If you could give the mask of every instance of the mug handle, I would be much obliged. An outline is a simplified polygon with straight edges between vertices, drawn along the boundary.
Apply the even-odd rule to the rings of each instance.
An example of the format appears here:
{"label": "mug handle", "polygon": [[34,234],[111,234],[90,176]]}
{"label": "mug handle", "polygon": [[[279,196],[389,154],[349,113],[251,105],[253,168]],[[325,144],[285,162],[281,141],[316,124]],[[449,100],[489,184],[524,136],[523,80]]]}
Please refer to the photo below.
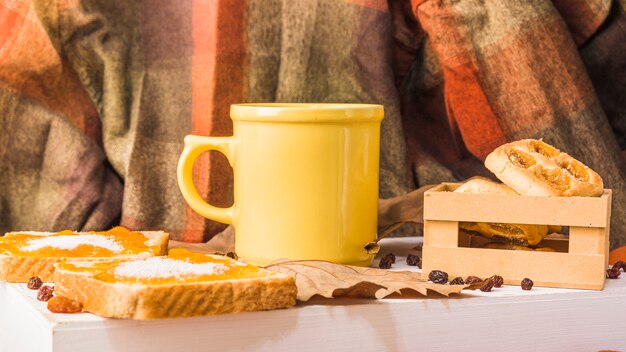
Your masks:
{"label": "mug handle", "polygon": [[212,150],[218,151],[225,155],[232,167],[232,160],[234,141],[234,137],[210,137],[191,135],[187,135],[184,140],[185,147],[179,160],[177,171],[178,184],[184,198],[192,209],[204,217],[216,221],[227,224],[233,224],[234,206],[223,208],[214,206],[206,202],[199,194],[194,184],[192,176],[193,171],[193,167],[197,158],[204,152]]}

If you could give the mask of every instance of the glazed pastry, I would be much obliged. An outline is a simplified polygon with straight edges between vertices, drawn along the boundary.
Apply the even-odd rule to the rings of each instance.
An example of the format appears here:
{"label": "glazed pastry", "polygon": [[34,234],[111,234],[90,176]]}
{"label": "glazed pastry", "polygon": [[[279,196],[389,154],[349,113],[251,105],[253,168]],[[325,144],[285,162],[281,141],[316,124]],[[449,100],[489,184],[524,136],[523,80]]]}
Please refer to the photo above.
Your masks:
{"label": "glazed pastry", "polygon": [[603,192],[603,182],[601,177],[594,171],[579,161],[540,140],[525,139],[500,146],[486,157],[485,166],[491,171],[503,182],[511,187],[520,194],[534,196],[601,196]]}
{"label": "glazed pastry", "polygon": [[[548,226],[544,225],[512,224],[494,223],[460,222],[458,226],[462,229],[482,235],[489,238],[501,238],[520,245],[537,245],[548,233]],[[485,193],[490,194],[513,195],[517,196],[519,194],[510,187],[504,184],[494,182],[486,178],[478,177],[470,179],[454,191],[458,193]]]}

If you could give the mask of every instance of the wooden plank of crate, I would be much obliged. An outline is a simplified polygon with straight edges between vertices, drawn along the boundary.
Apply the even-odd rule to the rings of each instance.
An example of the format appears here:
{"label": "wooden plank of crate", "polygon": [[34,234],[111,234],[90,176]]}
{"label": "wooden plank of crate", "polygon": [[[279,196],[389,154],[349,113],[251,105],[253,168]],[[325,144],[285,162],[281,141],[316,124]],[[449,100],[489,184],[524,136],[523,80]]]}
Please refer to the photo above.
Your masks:
{"label": "wooden plank of crate", "polygon": [[507,284],[519,284],[523,278],[527,277],[532,279],[537,286],[591,289],[603,289],[605,272],[604,267],[605,255],[589,255],[566,253],[504,250],[473,248],[445,248],[429,246],[423,246],[423,272],[428,273],[433,270],[442,270],[448,273],[450,277],[474,275],[485,278],[496,274],[502,276]]}
{"label": "wooden plank of crate", "polygon": [[[610,219],[611,191],[606,189],[602,197],[538,197],[482,194],[466,194],[450,192],[456,188],[458,184],[442,184],[426,192],[424,214],[425,222],[423,256],[423,269],[426,273],[436,269],[446,271],[451,277],[474,275],[486,277],[496,274],[503,276],[508,284],[518,284],[525,277],[532,278],[537,286],[593,289],[603,289],[606,266],[608,258],[608,238]],[[515,251],[475,248],[459,248],[458,221],[559,225],[570,226],[568,253],[561,252]]]}
{"label": "wooden plank of crate", "polygon": [[610,206],[610,190],[606,190],[602,197],[550,197],[486,194],[477,194],[446,192],[439,187],[425,192],[424,219],[447,221],[468,221],[529,224],[564,225],[590,227],[605,227]]}
{"label": "wooden plank of crate", "polygon": [[607,269],[609,262],[609,257],[610,235],[611,212],[612,198],[612,192],[609,188],[607,191],[606,188],[603,196],[607,196],[607,201],[608,207],[607,205],[606,221],[604,235],[604,241],[605,239],[604,248],[604,255],[605,259],[604,268]]}
{"label": "wooden plank of crate", "polygon": [[570,227],[569,242],[569,253],[584,254],[597,254],[606,255],[606,239],[605,241],[606,228],[577,227]]}
{"label": "wooden plank of crate", "polygon": [[433,235],[424,237],[424,246],[428,246],[449,247],[453,248],[458,246],[458,222],[452,221],[444,221],[424,220],[424,233],[428,233]]}

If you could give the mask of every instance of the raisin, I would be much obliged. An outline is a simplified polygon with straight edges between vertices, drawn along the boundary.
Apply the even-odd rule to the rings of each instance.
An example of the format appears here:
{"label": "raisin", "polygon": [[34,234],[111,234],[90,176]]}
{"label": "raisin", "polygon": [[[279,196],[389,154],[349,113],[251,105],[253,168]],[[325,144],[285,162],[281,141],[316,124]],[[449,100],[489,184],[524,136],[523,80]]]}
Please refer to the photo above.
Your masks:
{"label": "raisin", "polygon": [[480,278],[476,276],[468,276],[465,281],[466,284],[470,284],[470,285],[482,282],[483,280]]}
{"label": "raisin", "polygon": [[622,269],[626,272],[626,265],[622,260],[618,260],[614,265],[613,263],[613,268]]}
{"label": "raisin", "polygon": [[612,279],[617,279],[620,275],[621,274],[620,269],[614,266],[612,268],[607,270],[607,278]]}
{"label": "raisin", "polygon": [[390,269],[393,263],[391,257],[387,256],[385,256],[380,260],[379,264],[379,268],[384,269]]}
{"label": "raisin", "polygon": [[534,284],[534,283],[531,279],[527,278],[524,278],[521,282],[521,288],[524,290],[531,290]]}
{"label": "raisin", "polygon": [[480,290],[483,292],[490,292],[494,286],[494,281],[492,278],[487,280],[486,281],[482,287],[480,287]]}
{"label": "raisin", "polygon": [[82,311],[82,304],[75,300],[62,296],[56,296],[48,300],[47,309],[54,313],[78,313]]}
{"label": "raisin", "polygon": [[37,298],[39,301],[43,301],[46,302],[51,298],[53,297],[54,288],[50,286],[45,285],[40,287],[38,291]]}
{"label": "raisin", "polygon": [[407,265],[412,266],[417,266],[419,262],[420,263],[421,263],[421,259],[420,256],[411,254],[408,254],[406,261]]}
{"label": "raisin", "polygon": [[434,283],[440,284],[444,284],[448,282],[448,274],[442,271],[438,270],[434,270],[430,272],[429,276],[429,280],[433,282]]}
{"label": "raisin", "polygon": [[494,287],[499,288],[503,285],[504,281],[502,276],[496,275],[495,274],[492,278],[492,280],[494,283]]}
{"label": "raisin", "polygon": [[43,285],[43,281],[38,277],[31,277],[28,282],[27,285],[28,288],[32,290],[37,290]]}
{"label": "raisin", "polygon": [[232,259],[237,260],[238,258],[239,257],[235,254],[237,253],[231,252],[229,252],[225,255],[228,257]]}
{"label": "raisin", "polygon": [[450,285],[464,285],[465,283],[465,282],[462,277],[457,277],[450,281]]}
{"label": "raisin", "polygon": [[417,264],[416,266],[420,269],[422,269],[422,260],[420,260]]}
{"label": "raisin", "polygon": [[396,257],[393,253],[389,253],[384,257],[389,257],[391,261],[392,264],[395,264],[396,262]]}

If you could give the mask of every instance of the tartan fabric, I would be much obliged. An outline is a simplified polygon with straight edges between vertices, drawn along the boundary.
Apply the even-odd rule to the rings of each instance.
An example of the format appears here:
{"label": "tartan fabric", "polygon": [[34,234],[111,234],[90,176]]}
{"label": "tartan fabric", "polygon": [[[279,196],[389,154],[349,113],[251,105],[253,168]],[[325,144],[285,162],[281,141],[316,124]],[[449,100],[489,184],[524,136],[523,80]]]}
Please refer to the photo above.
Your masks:
{"label": "tartan fabric", "polygon": [[[613,53],[624,54],[623,3],[600,0],[584,2],[562,1],[456,1],[312,0],[182,1],[164,0],[116,1],[54,0],[0,0],[0,231],[103,228],[118,223],[131,228],[167,230],[177,239],[194,242],[208,239],[225,226],[202,218],[186,207],[176,185],[176,166],[185,134],[228,135],[233,132],[228,110],[231,103],[257,101],[306,102],[367,102],[385,104],[386,114],[381,133],[381,198],[398,196],[421,184],[487,173],[479,161],[497,145],[517,138],[540,137],[592,165],[615,191],[613,234],[621,234],[626,227],[626,209],[623,205],[624,162],[620,147],[624,148],[626,107],[610,85],[624,85],[626,74]],[[232,204],[232,172],[225,158],[213,153],[202,156],[193,172],[200,193],[220,207]],[[614,236],[614,244],[624,243],[625,237]]]}
{"label": "tartan fabric", "polygon": [[[541,138],[583,161],[603,176],[606,186],[614,189],[613,230],[612,245],[624,244],[623,230],[626,225],[624,203],[626,167],[618,141],[609,121],[619,124],[625,117],[614,114],[607,118],[580,55],[576,41],[586,50],[614,25],[620,28],[618,23],[605,23],[609,6],[600,2],[590,2],[574,9],[578,2],[560,2],[558,7],[547,1],[487,1],[480,7],[472,1],[448,2],[425,1],[414,3],[413,10],[427,37],[405,90],[405,105],[414,115],[404,115],[408,132],[427,125],[428,132],[408,136],[420,136],[422,140],[407,143],[421,145],[431,165],[444,164],[452,169],[452,176],[460,179],[485,172],[480,161],[497,146],[506,142],[523,138]],[[600,52],[623,52],[625,35],[622,29],[621,35],[613,35],[611,45],[606,41]],[[417,173],[432,182],[439,181],[430,171],[438,168],[417,166]],[[625,75],[620,76],[597,75],[597,85],[606,79],[623,87]],[[579,16],[585,14],[588,21],[568,19],[569,15]],[[439,103],[438,110],[425,96],[434,96]],[[623,102],[608,97],[608,102],[624,107]],[[595,33],[603,22],[607,27],[600,33]],[[435,82],[425,86],[424,81]]]}
{"label": "tartan fabric", "polygon": [[[225,226],[202,218],[187,207],[176,185],[176,167],[185,134],[224,136],[233,133],[228,111],[231,103],[259,101],[375,102],[385,104],[388,113],[382,127],[381,180],[381,195],[388,197],[402,194],[409,189],[398,101],[393,82],[389,18],[386,1],[202,1],[145,0],[136,2],[63,0],[51,1],[4,0],[0,2],[1,33],[0,62],[2,92],[0,98],[13,104],[2,104],[2,170],[0,177],[2,204],[0,231],[18,229],[103,228],[117,221],[130,228],[162,229],[185,241],[203,241]],[[212,154],[201,157],[193,171],[199,192],[220,207],[232,203],[232,170],[223,156]],[[90,205],[81,204],[82,214],[74,214],[66,203],[70,194]],[[53,125],[64,125],[63,137],[46,138],[44,133]],[[24,100],[29,98],[45,120],[26,111]],[[31,215],[32,204],[39,202],[37,217]],[[99,222],[89,221],[96,213],[104,212]],[[56,159],[64,159],[62,164],[43,165]],[[36,125],[38,134],[34,134],[26,119]],[[34,165],[24,165],[25,157],[32,159]],[[85,166],[97,168],[97,177]],[[63,175],[50,180],[48,174]],[[25,148],[29,156],[17,152]],[[11,139],[22,134],[29,138]]]}

